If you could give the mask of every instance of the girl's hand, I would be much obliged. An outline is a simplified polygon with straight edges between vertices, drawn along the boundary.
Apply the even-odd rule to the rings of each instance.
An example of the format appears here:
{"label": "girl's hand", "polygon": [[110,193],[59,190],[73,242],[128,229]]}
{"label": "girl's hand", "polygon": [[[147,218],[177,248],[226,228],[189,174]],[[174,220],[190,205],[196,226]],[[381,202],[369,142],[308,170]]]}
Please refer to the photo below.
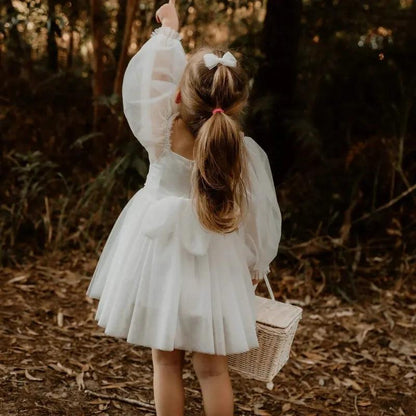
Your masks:
{"label": "girl's hand", "polygon": [[169,27],[177,31],[178,31],[179,27],[179,21],[177,13],[175,7],[175,0],[169,0],[169,2],[164,4],[157,10],[155,15],[157,22],[162,24],[162,26]]}

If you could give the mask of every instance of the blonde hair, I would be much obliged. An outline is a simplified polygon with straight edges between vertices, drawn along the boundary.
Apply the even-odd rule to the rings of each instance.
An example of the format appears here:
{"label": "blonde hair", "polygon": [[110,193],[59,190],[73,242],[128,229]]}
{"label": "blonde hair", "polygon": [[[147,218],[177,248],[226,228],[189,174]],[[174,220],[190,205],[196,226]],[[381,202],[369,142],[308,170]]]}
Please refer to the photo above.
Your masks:
{"label": "blonde hair", "polygon": [[[203,60],[203,55],[210,52],[222,58],[226,51],[204,47],[193,54],[186,67],[179,85],[181,95],[180,116],[195,137],[194,154],[194,167],[192,173],[192,198],[200,222],[206,229],[222,233],[230,233],[238,228],[247,210],[247,158],[243,135],[240,129],[242,115],[248,100],[249,90],[247,75],[238,62],[236,67],[231,67],[220,64],[210,70],[206,66]],[[224,112],[211,113],[217,107],[223,108]]]}

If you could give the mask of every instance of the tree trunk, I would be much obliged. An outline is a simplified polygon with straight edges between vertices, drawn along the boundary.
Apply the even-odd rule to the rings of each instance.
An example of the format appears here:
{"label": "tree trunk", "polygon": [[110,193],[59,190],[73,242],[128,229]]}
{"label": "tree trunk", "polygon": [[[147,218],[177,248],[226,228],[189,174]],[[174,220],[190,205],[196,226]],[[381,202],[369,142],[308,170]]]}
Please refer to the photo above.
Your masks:
{"label": "tree trunk", "polygon": [[119,0],[119,6],[117,16],[117,30],[115,38],[115,45],[113,53],[116,62],[118,62],[120,57],[123,43],[124,35],[124,31],[123,29],[125,25],[126,21],[126,4],[127,0]]}
{"label": "tree trunk", "polygon": [[67,60],[67,70],[71,69],[73,65],[74,49],[74,33],[76,26],[76,21],[79,15],[79,5],[78,0],[72,0],[72,2],[70,12],[68,16],[70,31],[70,35],[68,51]]}
{"label": "tree trunk", "polygon": [[262,51],[264,55],[264,60],[255,78],[248,121],[255,138],[268,154],[273,173],[274,179],[283,177],[292,164],[293,152],[291,136],[287,124],[287,120],[293,105],[297,73],[296,68],[298,45],[300,34],[300,24],[302,5],[302,0],[268,0],[266,17],[264,23],[262,38]]}
{"label": "tree trunk", "polygon": [[[121,91],[123,75],[127,64],[127,56],[128,48],[130,43],[131,35],[131,31],[138,4],[137,0],[127,0],[127,3],[125,11],[125,20],[123,40],[118,62],[116,74],[114,82],[113,92],[116,94],[121,95]],[[121,25],[117,30],[121,31]]]}
{"label": "tree trunk", "polygon": [[69,70],[72,68],[73,62],[74,45],[73,32],[74,34],[73,28],[71,25],[70,34],[69,45],[67,54],[67,58],[66,69]]}
{"label": "tree trunk", "polygon": [[56,72],[58,68],[58,51],[57,44],[55,36],[57,26],[56,22],[55,5],[55,0],[48,0],[48,32],[47,39],[48,61],[48,66],[50,70]]}
{"label": "tree trunk", "polygon": [[103,85],[104,77],[103,68],[104,64],[103,53],[104,45],[103,41],[104,33],[103,27],[105,19],[105,13],[102,0],[90,0],[91,14],[91,25],[92,35],[93,51],[92,70],[93,74],[92,78],[93,104],[94,108],[93,123],[93,130],[96,131],[99,124],[101,112],[101,107],[97,101],[99,96],[102,95],[104,90]]}

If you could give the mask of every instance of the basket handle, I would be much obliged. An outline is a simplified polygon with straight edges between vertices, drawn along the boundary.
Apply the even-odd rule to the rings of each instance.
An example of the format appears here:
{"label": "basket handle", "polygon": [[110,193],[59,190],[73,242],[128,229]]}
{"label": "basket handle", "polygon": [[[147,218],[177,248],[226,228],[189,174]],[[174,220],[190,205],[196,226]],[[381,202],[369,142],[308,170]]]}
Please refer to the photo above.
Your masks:
{"label": "basket handle", "polygon": [[[263,276],[271,299],[274,300],[275,300],[274,294],[269,281],[265,273]],[[254,292],[257,289],[258,283],[254,286]]]}
{"label": "basket handle", "polygon": [[271,299],[274,300],[275,300],[274,294],[269,281],[266,275],[264,275],[264,279],[269,293]]}

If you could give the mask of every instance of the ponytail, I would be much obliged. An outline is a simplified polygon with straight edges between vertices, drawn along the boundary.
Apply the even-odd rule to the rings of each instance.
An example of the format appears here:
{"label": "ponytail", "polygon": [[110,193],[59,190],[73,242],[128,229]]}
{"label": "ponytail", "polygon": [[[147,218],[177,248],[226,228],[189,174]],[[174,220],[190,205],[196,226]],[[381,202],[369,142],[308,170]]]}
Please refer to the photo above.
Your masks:
{"label": "ponytail", "polygon": [[[194,151],[194,166],[191,177],[192,185],[193,203],[201,224],[207,229],[215,232],[230,233],[238,228],[247,211],[247,156],[240,124],[241,117],[247,102],[249,91],[247,75],[239,64],[234,67],[219,65],[212,69],[208,69],[203,60],[204,53],[211,52],[221,57],[225,54],[223,50],[203,47],[191,56],[180,82],[181,102],[179,109],[181,117],[195,138]],[[222,112],[212,111],[221,106]]]}
{"label": "ponytail", "polygon": [[237,229],[246,211],[247,194],[244,179],[246,175],[246,152],[242,136],[240,132],[239,125],[234,119],[225,113],[212,114],[199,130],[196,138],[194,152],[195,167],[192,178],[196,211],[203,226],[208,229],[218,232],[229,233]]}

